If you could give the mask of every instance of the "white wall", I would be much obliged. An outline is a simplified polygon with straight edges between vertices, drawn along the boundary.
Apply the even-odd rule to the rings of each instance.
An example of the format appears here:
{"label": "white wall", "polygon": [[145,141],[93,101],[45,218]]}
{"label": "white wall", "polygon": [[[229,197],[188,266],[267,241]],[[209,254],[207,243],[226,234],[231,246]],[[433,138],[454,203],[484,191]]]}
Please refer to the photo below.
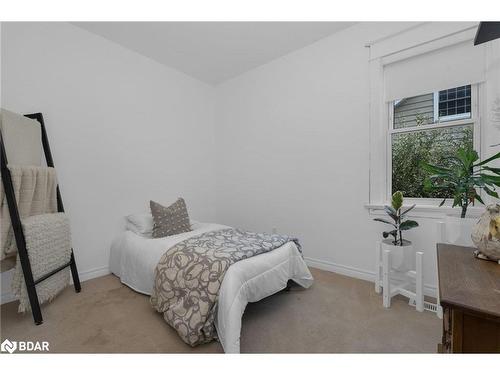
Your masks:
{"label": "white wall", "polygon": [[371,38],[369,25],[352,27],[218,86],[216,103],[217,175],[217,218],[222,222],[261,231],[270,231],[274,228],[281,232],[297,235],[302,242],[305,256],[322,262],[368,272],[374,269],[374,247],[373,240],[377,225],[371,222],[364,204],[368,202],[369,183],[368,176],[369,125],[368,100],[368,49],[363,45]]}
{"label": "white wall", "polygon": [[[369,200],[369,71],[367,42],[381,38],[411,26],[410,24],[364,23],[356,25],[227,82],[217,87],[216,112],[217,169],[217,217],[220,222],[260,231],[271,231],[274,227],[280,232],[296,235],[301,239],[305,255],[313,265],[354,276],[371,279],[374,273],[374,245],[384,229],[383,224],[372,222],[373,217],[364,206]],[[407,238],[413,241],[416,248],[425,252],[424,265],[426,290],[430,295],[435,291],[436,279],[435,244],[437,236],[435,216],[420,212],[416,215],[421,227],[407,233]]]}
{"label": "white wall", "polygon": [[[212,87],[70,24],[62,23],[2,23],[1,106],[19,113],[43,111],[66,210],[71,220],[73,241],[77,263],[83,279],[107,272],[109,246],[126,213],[148,211],[149,199],[170,203],[180,195],[186,199],[191,217],[201,220],[213,221],[215,213],[214,128],[214,95]],[[2,286],[3,292],[10,289],[5,281]]]}

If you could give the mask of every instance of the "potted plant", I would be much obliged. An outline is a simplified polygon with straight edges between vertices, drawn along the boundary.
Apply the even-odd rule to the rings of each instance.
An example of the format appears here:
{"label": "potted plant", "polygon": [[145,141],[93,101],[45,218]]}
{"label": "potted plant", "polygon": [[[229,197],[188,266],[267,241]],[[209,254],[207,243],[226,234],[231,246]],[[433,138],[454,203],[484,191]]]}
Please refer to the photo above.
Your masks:
{"label": "potted plant", "polygon": [[391,230],[383,232],[382,250],[391,250],[391,266],[395,269],[409,269],[413,258],[413,248],[410,241],[403,239],[402,233],[407,230],[418,227],[418,223],[413,220],[404,220],[409,211],[410,211],[416,206],[414,205],[403,210],[403,195],[399,190],[392,195],[391,206],[384,206],[385,211],[392,221],[382,218],[375,218],[374,220],[393,226]]}
{"label": "potted plant", "polygon": [[500,169],[488,166],[491,162],[500,158],[500,152],[482,161],[478,161],[479,157],[476,151],[471,148],[463,148],[458,150],[456,154],[443,160],[445,166],[439,166],[426,163],[422,163],[422,168],[431,174],[424,180],[424,188],[428,191],[452,191],[452,197],[443,199],[440,204],[441,207],[449,199],[453,199],[452,207],[461,206],[461,215],[446,215],[446,233],[447,241],[453,243],[461,245],[472,246],[471,235],[473,225],[478,221],[476,217],[467,216],[467,208],[477,202],[484,203],[477,189],[482,189],[487,194],[495,198],[499,197],[495,187],[500,187]]}

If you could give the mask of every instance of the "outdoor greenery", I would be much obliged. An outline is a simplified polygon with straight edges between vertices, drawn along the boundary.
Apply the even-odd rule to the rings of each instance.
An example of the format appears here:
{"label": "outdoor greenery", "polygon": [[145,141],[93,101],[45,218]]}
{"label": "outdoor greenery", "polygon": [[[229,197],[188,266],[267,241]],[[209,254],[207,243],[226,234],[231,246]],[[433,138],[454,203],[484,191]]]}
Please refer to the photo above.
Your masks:
{"label": "outdoor greenery", "polygon": [[421,163],[437,164],[446,167],[451,167],[452,160],[447,159],[454,155],[459,148],[473,148],[473,125],[466,125],[458,127],[442,128],[394,134],[392,140],[392,192],[401,191],[405,196],[415,198],[448,198],[453,196],[454,191],[451,186],[435,190],[424,190],[424,180],[432,174],[423,168]]}
{"label": "outdoor greenery", "polygon": [[[461,217],[465,218],[468,206],[475,203],[476,200],[484,204],[477,190],[482,189],[489,195],[499,199],[496,187],[500,187],[500,168],[490,167],[489,163],[500,158],[500,152],[478,163],[479,158],[478,153],[470,147],[465,147],[459,149],[453,156],[449,156],[441,160],[438,165],[434,165],[427,162],[421,162],[421,166],[424,171],[430,175],[426,177],[424,184],[424,190],[431,192],[442,191],[451,192],[451,196],[453,200],[453,207],[457,206],[461,206]],[[441,201],[440,207],[446,202],[446,198]]]}
{"label": "outdoor greenery", "polygon": [[399,190],[392,195],[391,206],[384,206],[384,210],[393,221],[394,222],[381,218],[375,218],[375,220],[392,226],[394,229],[382,233],[384,238],[391,236],[393,237],[392,244],[402,246],[405,242],[402,236],[403,231],[418,227],[418,223],[413,220],[407,220],[403,221],[407,213],[415,207],[414,205],[402,211],[403,205],[403,195]]}

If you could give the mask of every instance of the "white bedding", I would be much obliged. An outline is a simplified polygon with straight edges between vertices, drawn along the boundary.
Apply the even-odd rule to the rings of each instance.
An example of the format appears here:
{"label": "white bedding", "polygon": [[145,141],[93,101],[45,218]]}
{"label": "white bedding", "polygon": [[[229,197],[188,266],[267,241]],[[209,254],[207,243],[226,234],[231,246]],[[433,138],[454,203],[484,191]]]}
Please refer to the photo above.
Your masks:
{"label": "white bedding", "polygon": [[[300,285],[307,288],[313,284],[313,278],[294,243],[290,242],[272,251],[234,263],[227,271],[219,292],[216,326],[220,341],[226,353],[240,353],[240,343],[241,319],[247,303],[258,301],[273,294],[286,287],[288,280],[293,280]],[[167,249],[179,242],[191,237],[206,232],[230,227],[217,224],[194,223],[190,232],[158,239],[144,238],[130,231],[123,232],[112,242],[110,258],[110,271],[118,276],[124,284],[139,292],[150,295],[153,287],[154,271],[158,262]]]}

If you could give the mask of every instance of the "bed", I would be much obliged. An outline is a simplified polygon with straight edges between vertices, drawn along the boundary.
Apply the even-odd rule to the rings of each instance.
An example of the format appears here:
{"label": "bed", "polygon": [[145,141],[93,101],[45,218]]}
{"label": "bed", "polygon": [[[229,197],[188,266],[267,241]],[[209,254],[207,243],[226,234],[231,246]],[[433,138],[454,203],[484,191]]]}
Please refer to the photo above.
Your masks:
{"label": "bed", "polygon": [[[220,343],[226,353],[240,353],[240,337],[242,316],[247,303],[258,301],[287,287],[287,283],[290,279],[306,289],[313,284],[313,278],[298,249],[294,242],[288,242],[277,249],[237,262],[230,266],[226,273],[219,291],[216,320],[215,324]],[[230,228],[219,224],[193,222],[192,231],[158,239],[146,238],[131,231],[127,230],[118,235],[112,243],[110,257],[110,271],[120,278],[121,282],[138,292],[148,295],[152,292],[154,280],[154,271],[158,262],[167,249],[182,241],[194,236],[207,232]]]}

